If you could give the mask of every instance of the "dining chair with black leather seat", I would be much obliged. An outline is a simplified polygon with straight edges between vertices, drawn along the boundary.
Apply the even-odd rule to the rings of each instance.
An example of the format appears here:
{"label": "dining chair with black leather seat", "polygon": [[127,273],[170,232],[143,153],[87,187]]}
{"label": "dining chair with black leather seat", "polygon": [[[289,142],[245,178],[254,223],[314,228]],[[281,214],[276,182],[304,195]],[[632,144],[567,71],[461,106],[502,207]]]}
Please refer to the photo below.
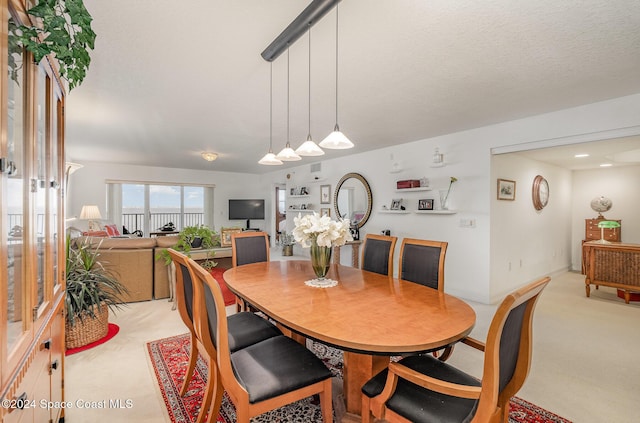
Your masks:
{"label": "dining chair with black leather seat", "polygon": [[399,278],[405,280],[421,284],[442,291],[444,290],[444,269],[446,253],[448,245],[447,242],[407,238],[404,238],[402,242],[400,251],[399,268]]}
{"label": "dining chair with black leather seat", "polygon": [[[188,257],[173,249],[167,249],[176,268],[176,290],[175,299],[180,316],[189,330],[191,343],[189,361],[183,384],[180,391],[180,395],[184,395],[187,391],[196,365],[199,350],[204,351],[201,341],[195,329],[193,305],[195,298],[194,281],[189,270]],[[269,338],[283,334],[275,326],[266,320],[252,313],[244,312],[234,314],[228,317],[229,344],[232,351],[237,350]]]}
{"label": "dining chair with black leather seat", "polygon": [[295,341],[285,336],[276,336],[236,351],[231,351],[228,333],[230,328],[225,315],[224,302],[221,290],[211,275],[198,265],[190,262],[192,277],[199,280],[194,289],[203,291],[194,306],[194,310],[197,317],[196,330],[203,341],[204,346],[210,356],[214,356],[215,360],[210,360],[209,377],[205,397],[209,396],[208,411],[209,418],[212,422],[218,414],[221,403],[223,391],[227,392],[236,409],[236,422],[241,423],[248,423],[250,418],[302,399],[319,394],[323,421],[329,423],[333,421],[331,386],[331,373],[324,363],[309,350]]}
{"label": "dining chair with black leather seat", "polygon": [[361,269],[393,277],[393,262],[395,246],[398,238],[394,236],[390,236],[371,234],[366,234],[364,242],[362,256],[362,262]]}
{"label": "dining chair with black leather seat", "polygon": [[545,277],[517,290],[506,296],[497,309],[489,328],[486,344],[470,337],[464,338],[461,342],[484,352],[483,375],[481,381],[460,370],[429,355],[409,356],[396,363],[390,363],[388,368],[371,379],[363,386],[363,422],[371,422],[370,410],[376,418],[391,422],[479,422],[499,422],[506,423],[508,419],[510,398],[517,393],[524,383],[529,372],[532,353],[532,327],[533,315],[539,296],[551,279]]}
{"label": "dining chair with black leather seat", "polygon": [[231,234],[232,254],[232,263],[233,267],[258,262],[265,262],[270,260],[268,233],[259,231],[245,231]]}
{"label": "dining chair with black leather seat", "polygon": [[[448,242],[417,239],[411,238],[404,238],[401,244],[398,275],[400,279],[424,285],[440,291],[444,291],[444,270],[446,254]],[[454,346],[452,345],[434,352],[432,354],[441,360],[445,361],[451,356]]]}
{"label": "dining chair with black leather seat", "polygon": [[[232,254],[232,267],[259,262],[268,262],[270,258],[269,238],[267,232],[255,231],[245,231],[231,234]],[[237,297],[237,311],[251,310],[251,307],[241,299]]]}

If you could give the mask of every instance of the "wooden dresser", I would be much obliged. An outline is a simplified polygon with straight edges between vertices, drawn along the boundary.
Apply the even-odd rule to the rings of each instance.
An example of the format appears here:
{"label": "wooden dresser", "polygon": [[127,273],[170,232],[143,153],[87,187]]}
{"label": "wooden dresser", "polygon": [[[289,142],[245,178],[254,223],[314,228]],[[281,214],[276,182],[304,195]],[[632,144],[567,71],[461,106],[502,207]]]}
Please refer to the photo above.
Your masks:
{"label": "wooden dresser", "polygon": [[[600,216],[599,218],[591,219],[585,219],[585,241],[593,241],[601,239],[601,230],[598,226],[598,223],[605,220],[610,220]],[[611,242],[621,242],[621,227],[619,228],[604,229],[604,239]],[[617,222],[621,224],[621,220],[611,220]]]}

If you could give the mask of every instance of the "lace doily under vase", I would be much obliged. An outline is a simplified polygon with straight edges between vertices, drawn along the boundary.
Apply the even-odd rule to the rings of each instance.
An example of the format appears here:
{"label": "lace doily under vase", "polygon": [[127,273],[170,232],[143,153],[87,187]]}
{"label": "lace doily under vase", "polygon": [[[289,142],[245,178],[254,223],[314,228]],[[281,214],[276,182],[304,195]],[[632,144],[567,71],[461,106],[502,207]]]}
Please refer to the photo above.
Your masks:
{"label": "lace doily under vase", "polygon": [[305,285],[312,287],[323,288],[328,288],[336,286],[338,283],[338,281],[331,279],[326,278],[324,279],[313,279],[305,281]]}

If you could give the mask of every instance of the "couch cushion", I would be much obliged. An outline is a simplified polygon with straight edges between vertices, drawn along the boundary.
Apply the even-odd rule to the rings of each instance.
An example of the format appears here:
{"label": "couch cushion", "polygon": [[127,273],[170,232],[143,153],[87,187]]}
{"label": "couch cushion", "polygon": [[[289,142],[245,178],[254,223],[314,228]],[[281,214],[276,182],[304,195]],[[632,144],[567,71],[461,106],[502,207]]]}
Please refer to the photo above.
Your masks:
{"label": "couch cushion", "polygon": [[172,247],[176,245],[180,237],[176,236],[161,236],[154,238],[156,241],[156,246],[160,248],[168,248]]}
{"label": "couch cushion", "polygon": [[156,246],[156,238],[141,238],[137,237],[133,238],[104,238],[80,237],[75,240],[77,245],[85,242],[94,248],[99,246],[101,250],[108,249],[150,249]]}

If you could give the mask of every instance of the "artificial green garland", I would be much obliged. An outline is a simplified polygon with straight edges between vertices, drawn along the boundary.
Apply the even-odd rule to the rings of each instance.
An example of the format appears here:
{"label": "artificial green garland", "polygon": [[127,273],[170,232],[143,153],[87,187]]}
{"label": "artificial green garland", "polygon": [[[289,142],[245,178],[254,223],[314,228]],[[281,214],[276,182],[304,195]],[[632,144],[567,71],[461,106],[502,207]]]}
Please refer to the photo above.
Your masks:
{"label": "artificial green garland", "polygon": [[36,26],[30,26],[20,25],[15,32],[17,38],[24,48],[33,53],[35,62],[39,63],[44,57],[51,54],[55,57],[59,64],[60,75],[69,82],[69,91],[81,84],[85,77],[91,60],[88,49],[93,50],[96,36],[90,25],[93,19],[85,7],[82,0],[39,0],[37,5],[28,10],[28,14],[36,18]]}

